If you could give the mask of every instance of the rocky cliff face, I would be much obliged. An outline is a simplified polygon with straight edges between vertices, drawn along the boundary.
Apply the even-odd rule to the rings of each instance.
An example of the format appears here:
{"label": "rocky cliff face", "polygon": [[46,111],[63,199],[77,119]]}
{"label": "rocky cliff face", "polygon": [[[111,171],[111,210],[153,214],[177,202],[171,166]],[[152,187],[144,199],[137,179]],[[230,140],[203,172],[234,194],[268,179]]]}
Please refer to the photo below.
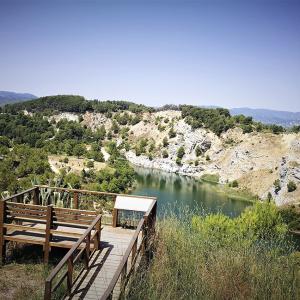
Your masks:
{"label": "rocky cliff face", "polygon": [[[134,125],[127,125],[129,132],[127,139],[131,149],[127,151],[123,150],[128,160],[135,165],[167,171],[192,176],[200,177],[205,174],[219,174],[219,182],[223,184],[237,180],[240,189],[245,189],[265,200],[271,194],[278,205],[300,201],[300,134],[284,134],[276,135],[269,133],[251,133],[243,134],[240,128],[231,129],[219,137],[210,131],[203,128],[194,130],[181,117],[181,113],[177,111],[163,111],[154,113],[145,113],[142,121]],[[83,124],[94,130],[103,125],[109,130],[112,122],[102,114],[92,113],[86,113],[83,117]],[[135,147],[142,138],[146,138],[155,145],[153,155],[149,156],[149,152],[136,156]],[[180,164],[176,163],[177,153],[180,147],[184,148],[185,153]],[[288,193],[287,186],[289,181],[296,182],[297,190]],[[279,179],[281,189],[275,193],[274,180]],[[168,132],[172,127],[177,136],[170,138]],[[163,140],[166,136],[169,144],[163,148]],[[168,157],[163,158],[163,151],[168,152]],[[196,155],[196,148],[200,149],[201,154]],[[121,142],[120,136],[115,136],[114,138]]]}

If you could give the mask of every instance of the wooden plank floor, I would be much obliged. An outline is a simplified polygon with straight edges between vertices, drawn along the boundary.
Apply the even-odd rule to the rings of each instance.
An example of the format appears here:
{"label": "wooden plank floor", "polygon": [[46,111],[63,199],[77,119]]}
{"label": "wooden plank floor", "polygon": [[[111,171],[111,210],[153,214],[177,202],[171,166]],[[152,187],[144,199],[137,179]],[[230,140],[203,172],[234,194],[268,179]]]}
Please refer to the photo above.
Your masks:
{"label": "wooden plank floor", "polygon": [[[104,226],[104,227],[101,233],[101,250],[95,252],[90,262],[89,270],[83,272],[75,283],[71,295],[65,299],[82,299],[93,300],[100,299],[108,286],[117,269],[118,266],[134,234],[135,230],[119,228],[114,228],[110,226]],[[118,299],[118,295],[120,284],[118,283],[114,292],[113,299]]]}

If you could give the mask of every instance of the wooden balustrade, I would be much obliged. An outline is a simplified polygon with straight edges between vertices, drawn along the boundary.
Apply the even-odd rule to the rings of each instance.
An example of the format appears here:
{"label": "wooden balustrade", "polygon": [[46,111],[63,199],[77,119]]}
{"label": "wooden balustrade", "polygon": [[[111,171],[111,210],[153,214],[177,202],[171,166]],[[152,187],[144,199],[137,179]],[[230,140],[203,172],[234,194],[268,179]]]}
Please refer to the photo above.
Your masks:
{"label": "wooden balustrade", "polygon": [[[51,300],[52,295],[64,281],[64,279],[67,279],[67,290],[70,295],[73,284],[73,280],[74,264],[79,261],[79,260],[83,256],[85,268],[87,269],[91,258],[93,254],[98,248],[95,247],[91,253],[90,246],[91,240],[95,239],[94,240],[94,244],[99,243],[99,236],[95,233],[92,237],[92,231],[95,230],[101,226],[101,215],[98,215],[84,233],[72,247],[62,259],[59,263],[52,271],[45,281],[45,289],[44,300]],[[53,280],[57,277],[59,273],[65,266],[67,266],[67,270],[63,274],[55,285],[53,287]],[[77,250],[79,250],[79,254],[75,255]]]}

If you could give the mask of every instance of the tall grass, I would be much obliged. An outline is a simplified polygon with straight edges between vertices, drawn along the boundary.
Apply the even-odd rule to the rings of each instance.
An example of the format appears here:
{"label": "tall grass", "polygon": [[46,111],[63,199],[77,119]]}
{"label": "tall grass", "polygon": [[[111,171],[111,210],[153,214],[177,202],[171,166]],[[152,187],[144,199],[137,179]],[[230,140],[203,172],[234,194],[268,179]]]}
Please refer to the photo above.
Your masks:
{"label": "tall grass", "polygon": [[[230,221],[224,216],[210,216],[201,218],[196,226],[193,222],[186,219],[182,221],[172,217],[159,222],[155,239],[155,248],[154,259],[149,267],[145,267],[135,276],[128,297],[130,299],[276,299],[300,299],[299,286],[299,270],[300,256],[295,252],[295,248],[287,239],[285,235],[265,235],[266,227],[263,236],[252,232],[250,236],[242,231],[239,224],[241,220],[245,221],[245,216],[254,216],[246,212],[242,217]],[[278,225],[268,221],[269,227],[267,231],[271,232],[270,228]],[[211,225],[211,218],[218,219],[218,224]],[[254,221],[249,226],[258,226]],[[234,224],[233,228],[227,224]]]}

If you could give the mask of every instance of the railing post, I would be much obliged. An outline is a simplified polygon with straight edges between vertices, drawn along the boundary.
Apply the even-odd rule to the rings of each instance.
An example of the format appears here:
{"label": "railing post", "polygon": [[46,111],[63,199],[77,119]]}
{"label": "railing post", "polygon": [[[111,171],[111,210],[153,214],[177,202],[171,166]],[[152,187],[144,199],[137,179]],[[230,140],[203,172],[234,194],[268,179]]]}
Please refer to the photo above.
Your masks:
{"label": "railing post", "polygon": [[73,266],[74,268],[73,259],[73,255],[71,255],[68,260],[68,265],[67,280],[67,284],[68,294],[70,295],[72,290],[73,278]]}
{"label": "railing post", "polygon": [[114,208],[113,211],[113,220],[112,225],[113,227],[117,227],[118,212],[118,210]]}
{"label": "railing post", "polygon": [[51,292],[52,294],[51,287],[51,283],[50,281],[46,281],[45,284],[44,299],[45,300],[51,300]]}
{"label": "railing post", "polygon": [[49,253],[51,249],[50,245],[51,237],[52,237],[51,230],[53,226],[53,205],[49,205],[47,206],[46,221],[46,229],[45,236],[44,255],[44,263],[47,264],[48,264],[49,258]]}
{"label": "railing post", "polygon": [[38,205],[39,203],[39,196],[40,190],[39,192],[39,187],[36,187],[33,191],[33,203],[34,205]]}
{"label": "railing post", "polygon": [[6,233],[6,228],[4,228],[4,225],[6,217],[6,201],[2,200],[0,200],[0,265],[1,265],[5,262],[6,248],[6,244],[4,236]]}
{"label": "railing post", "polygon": [[100,249],[101,235],[101,218],[100,218],[95,227],[96,231],[96,235],[94,241],[94,246],[96,250],[99,250]]}
{"label": "railing post", "polygon": [[78,192],[74,192],[73,207],[74,209],[78,209],[79,207],[79,196]]}
{"label": "railing post", "polygon": [[86,242],[85,251],[86,251],[85,256],[85,268],[87,269],[89,268],[89,264],[90,248],[91,233],[90,231],[86,238]]}

